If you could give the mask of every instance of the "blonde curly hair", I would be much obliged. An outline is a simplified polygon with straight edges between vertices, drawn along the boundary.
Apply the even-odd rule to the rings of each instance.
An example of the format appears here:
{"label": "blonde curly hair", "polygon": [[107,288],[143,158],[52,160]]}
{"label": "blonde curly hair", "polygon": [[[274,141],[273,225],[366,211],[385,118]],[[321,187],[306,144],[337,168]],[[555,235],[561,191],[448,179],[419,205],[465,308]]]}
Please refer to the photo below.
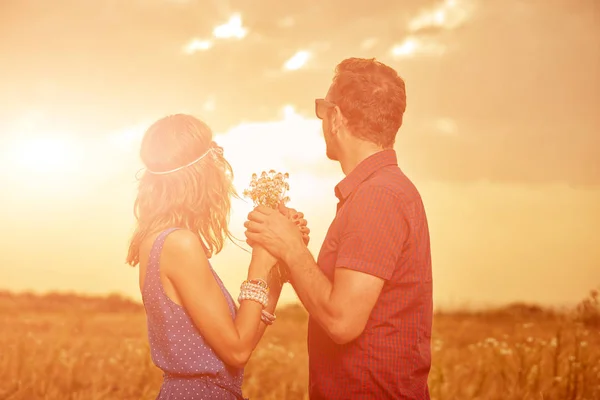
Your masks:
{"label": "blonde curly hair", "polygon": [[[221,252],[226,239],[233,239],[228,227],[232,195],[238,197],[233,184],[233,172],[231,166],[222,154],[222,149],[213,142],[213,133],[205,123],[190,115],[178,114],[165,117],[152,124],[143,137],[140,153],[142,161],[147,169],[140,178],[137,196],[134,206],[134,213],[137,221],[136,228],[130,243],[126,262],[133,267],[139,264],[139,251],[141,243],[149,236],[172,227],[183,228],[197,233],[203,244],[208,257]],[[150,171],[169,171],[193,163],[172,173],[157,174]],[[208,152],[208,154],[197,162],[198,157]]]}

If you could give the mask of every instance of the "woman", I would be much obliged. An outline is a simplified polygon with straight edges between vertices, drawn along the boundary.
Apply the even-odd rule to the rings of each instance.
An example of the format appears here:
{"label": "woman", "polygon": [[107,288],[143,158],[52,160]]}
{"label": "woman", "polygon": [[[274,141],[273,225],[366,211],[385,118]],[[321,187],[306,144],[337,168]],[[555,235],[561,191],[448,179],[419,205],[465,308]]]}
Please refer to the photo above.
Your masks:
{"label": "woman", "polygon": [[[236,195],[232,182],[233,173],[220,148],[212,140],[212,132],[208,126],[192,116],[179,114],[166,117],[154,123],[145,134],[141,146],[141,157],[146,169],[140,181],[135,207],[137,227],[130,244],[127,262],[133,266],[139,265],[139,282],[147,318],[149,340],[153,362],[165,373],[158,399],[242,399],[243,368],[266,328],[276,318],[273,314],[283,284],[270,276],[270,270],[278,261],[263,248],[254,246],[246,280],[241,286],[239,310],[209,262],[210,257],[223,249],[224,240],[232,238],[227,226],[230,209],[230,197]],[[305,241],[308,241],[308,230],[301,213],[294,213],[293,217],[304,232]]]}

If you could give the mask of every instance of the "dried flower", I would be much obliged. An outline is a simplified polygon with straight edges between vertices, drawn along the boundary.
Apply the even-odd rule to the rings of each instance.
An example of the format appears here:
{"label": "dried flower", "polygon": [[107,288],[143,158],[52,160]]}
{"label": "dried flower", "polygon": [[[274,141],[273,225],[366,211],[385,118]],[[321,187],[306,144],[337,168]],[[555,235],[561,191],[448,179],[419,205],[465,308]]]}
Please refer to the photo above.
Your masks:
{"label": "dried flower", "polygon": [[[262,170],[260,177],[255,173],[252,174],[252,178],[248,189],[243,192],[244,196],[250,198],[253,202],[255,207],[261,205],[277,209],[280,203],[286,204],[290,200],[286,193],[289,191],[289,184],[286,180],[290,177],[287,172],[283,174],[274,170],[267,172]],[[289,272],[286,266],[280,263],[270,272],[277,274],[277,278],[282,282],[289,282]]]}
{"label": "dried flower", "polygon": [[263,171],[259,177],[256,173],[252,174],[252,179],[248,189],[243,191],[244,196],[249,198],[253,201],[255,206],[261,205],[276,209],[280,203],[287,203],[290,199],[286,194],[289,189],[289,184],[286,180],[290,177],[288,173],[283,174],[274,170],[270,170],[269,172]]}

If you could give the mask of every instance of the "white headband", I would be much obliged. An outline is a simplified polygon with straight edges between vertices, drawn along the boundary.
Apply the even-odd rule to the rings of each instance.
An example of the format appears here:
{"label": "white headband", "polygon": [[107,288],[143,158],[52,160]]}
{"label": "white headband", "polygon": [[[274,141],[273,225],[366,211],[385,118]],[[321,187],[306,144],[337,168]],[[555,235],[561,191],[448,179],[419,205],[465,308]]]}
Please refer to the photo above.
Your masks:
{"label": "white headband", "polygon": [[163,175],[173,173],[188,167],[195,164],[201,160],[208,154],[212,152],[215,152],[222,155],[223,154],[223,150],[219,147],[210,147],[209,149],[198,158],[187,164],[177,168],[171,170],[165,171],[153,171],[147,168],[146,171],[152,174],[157,175]]}

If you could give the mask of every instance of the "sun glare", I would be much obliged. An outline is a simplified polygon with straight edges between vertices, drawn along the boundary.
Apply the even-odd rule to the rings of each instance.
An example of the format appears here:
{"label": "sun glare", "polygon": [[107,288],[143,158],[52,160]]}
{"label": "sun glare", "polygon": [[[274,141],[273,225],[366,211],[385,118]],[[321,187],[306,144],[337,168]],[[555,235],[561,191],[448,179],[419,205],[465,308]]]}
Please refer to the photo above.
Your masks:
{"label": "sun glare", "polygon": [[[333,199],[333,187],[341,178],[341,169],[326,158],[325,144],[322,134],[320,120],[305,117],[297,113],[293,106],[287,105],[281,110],[281,119],[272,121],[243,123],[215,137],[215,141],[224,148],[224,154],[234,170],[234,184],[239,193],[248,188],[252,173],[258,173],[272,169],[290,174],[290,206],[304,210],[309,209],[317,197],[330,195]],[[231,225],[238,236],[243,235],[243,222],[253,206],[249,199],[243,201],[236,201],[232,204]]]}
{"label": "sun glare", "polygon": [[243,123],[214,138],[225,150],[225,155],[230,162],[234,170],[235,179],[234,184],[240,192],[249,184],[252,173],[272,169],[289,172],[292,189],[293,200],[298,199],[302,196],[310,196],[321,183],[321,176],[314,176],[310,182],[300,178],[300,174],[311,169],[314,165],[327,160],[325,154],[325,145],[321,131],[321,125],[318,120],[306,118],[296,112],[293,107],[288,105],[283,108],[281,120],[265,122]]}
{"label": "sun glare", "polygon": [[[143,134],[151,122],[146,122],[104,134],[92,139],[48,132],[42,135],[29,132],[11,136],[2,149],[2,169],[6,171],[12,188],[43,193],[39,190],[58,189],[71,193],[82,190],[83,186],[94,188],[99,183],[111,180],[134,181],[135,173],[143,166],[139,159],[139,148]],[[281,118],[270,121],[243,123],[215,136],[215,141],[225,148],[225,155],[233,167],[235,174],[235,186],[241,192],[246,188],[253,172],[272,169],[289,172],[294,201],[311,198],[313,189],[329,183],[328,172],[315,174],[321,162],[327,162],[320,121],[297,114],[293,106],[287,105],[281,108]]]}
{"label": "sun glare", "polygon": [[14,167],[42,176],[68,173],[70,170],[77,169],[83,158],[82,152],[75,139],[53,137],[51,138],[35,138],[17,139],[13,146],[11,153]]}
{"label": "sun glare", "polygon": [[83,143],[76,138],[55,134],[47,134],[42,137],[24,135],[10,138],[3,150],[2,158],[3,176],[11,190],[16,193],[23,189],[27,192],[32,191],[38,196],[43,195],[45,196],[51,192],[63,192],[67,189],[70,194],[80,186],[81,180],[85,177],[84,164],[89,156],[85,154]]}

